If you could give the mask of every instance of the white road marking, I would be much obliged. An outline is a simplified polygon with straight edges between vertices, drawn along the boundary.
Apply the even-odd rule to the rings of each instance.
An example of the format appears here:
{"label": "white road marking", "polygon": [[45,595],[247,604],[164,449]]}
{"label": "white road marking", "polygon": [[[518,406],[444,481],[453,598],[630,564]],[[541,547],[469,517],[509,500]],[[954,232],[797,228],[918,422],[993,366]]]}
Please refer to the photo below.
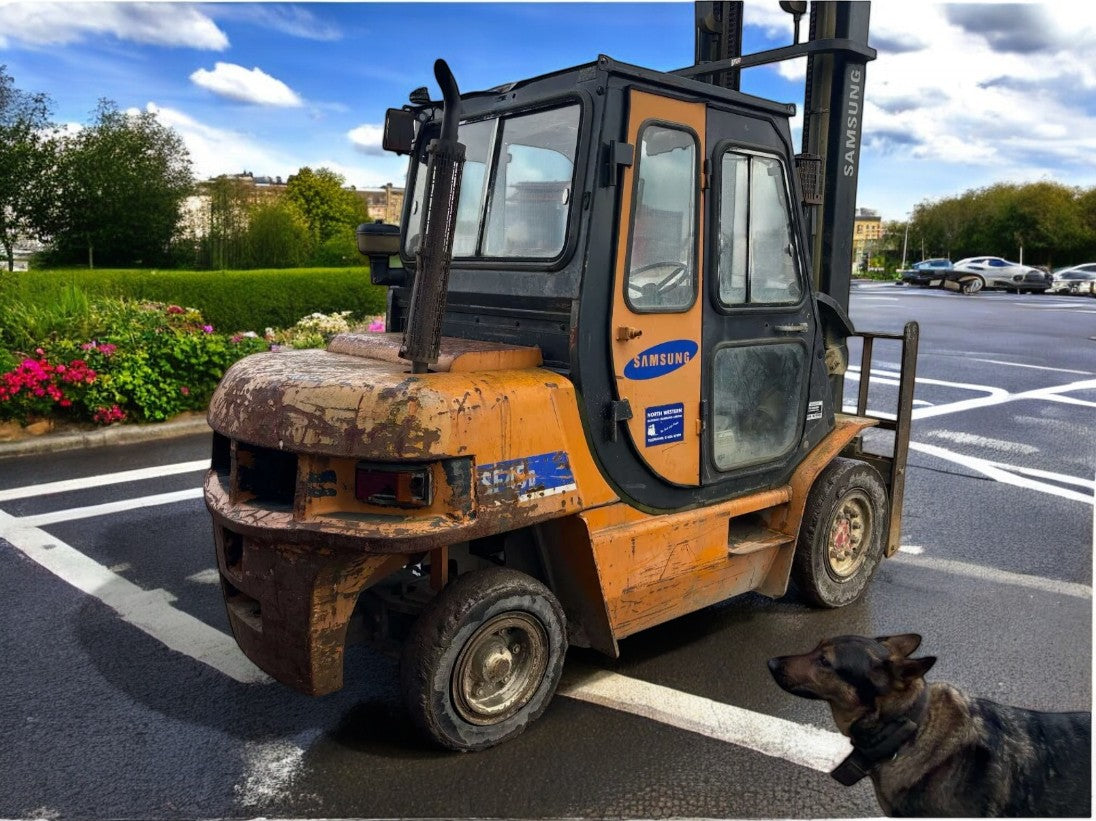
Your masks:
{"label": "white road marking", "polygon": [[1081,375],[1092,375],[1092,371],[1079,370],[1056,368],[990,359],[969,357],[970,361],[975,361],[1008,366],[1049,371],[1054,372],[1069,373]]}
{"label": "white road marking", "polygon": [[558,692],[569,697],[643,717],[823,772],[831,771],[852,749],[848,739],[837,733],[759,713],[607,671],[592,671],[580,677],[568,670]]}
{"label": "white road marking", "polygon": [[950,574],[964,576],[998,584],[1004,584],[1025,587],[1055,594],[1087,599],[1092,599],[1092,588],[1086,585],[1013,572],[954,560],[914,555],[905,552],[901,549],[891,559],[897,562],[945,572]]}
{"label": "white road marking", "polygon": [[146,590],[111,571],[50,534],[0,511],[0,536],[29,558],[77,589],[99,600],[118,613],[122,619],[159,641],[170,649],[188,656],[213,668],[239,682],[247,684],[269,682],[269,677],[248,660],[232,638],[202,621],[172,606],[175,597],[163,589]]}
{"label": "white road marking", "polygon": [[244,752],[246,773],[243,783],[235,785],[234,791],[243,807],[252,808],[287,799],[293,782],[297,777],[301,769],[305,751],[302,747],[284,740],[262,741],[249,741],[245,743]]}
{"label": "white road marking", "polygon": [[[1046,471],[1035,472],[1031,469],[1020,468],[954,452],[934,445],[915,442],[910,442],[910,450],[960,464],[1000,482],[1042,492],[1091,505],[1096,504],[1096,482]],[[1085,489],[1089,492],[1080,492],[1037,481],[1033,478],[1027,478],[1023,474],[1079,486]]]}
{"label": "white road marking", "polygon": [[220,576],[219,571],[215,568],[208,568],[186,577],[186,581],[198,584],[217,584],[220,580]]}
{"label": "white road marking", "polygon": [[210,465],[210,459],[204,459],[172,464],[59,481],[8,489],[0,489],[0,502],[97,487],[113,484],[151,479],[208,469]]}
{"label": "white road marking", "polygon": [[167,493],[122,500],[90,506],[68,509],[24,517],[19,520],[26,525],[35,527],[122,512],[134,509],[201,498],[203,494],[203,488],[197,487]]}
{"label": "white road marking", "polygon": [[945,430],[934,430],[927,433],[926,437],[942,439],[963,445],[971,445],[1018,455],[1031,455],[1039,453],[1039,448],[1030,445],[991,438],[964,432]]}
{"label": "white road marking", "polygon": [[911,555],[919,555],[924,553],[924,549],[922,546],[914,545],[900,545],[899,552],[905,553]]}

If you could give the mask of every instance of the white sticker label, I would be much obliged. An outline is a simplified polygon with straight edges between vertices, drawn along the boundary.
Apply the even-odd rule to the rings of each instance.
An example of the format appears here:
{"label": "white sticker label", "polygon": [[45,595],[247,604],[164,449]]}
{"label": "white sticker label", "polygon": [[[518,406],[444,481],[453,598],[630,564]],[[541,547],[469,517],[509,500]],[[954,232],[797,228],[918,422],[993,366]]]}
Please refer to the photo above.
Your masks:
{"label": "white sticker label", "polygon": [[822,418],[822,408],[823,402],[820,400],[808,402],[806,420],[809,421],[820,419]]}

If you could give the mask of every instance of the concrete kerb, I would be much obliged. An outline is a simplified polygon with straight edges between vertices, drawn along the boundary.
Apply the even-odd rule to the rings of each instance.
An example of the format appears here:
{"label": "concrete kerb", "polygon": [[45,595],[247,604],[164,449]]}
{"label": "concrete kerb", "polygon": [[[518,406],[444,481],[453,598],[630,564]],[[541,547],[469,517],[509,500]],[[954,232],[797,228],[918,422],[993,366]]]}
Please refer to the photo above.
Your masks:
{"label": "concrete kerb", "polygon": [[43,435],[10,442],[0,442],[0,460],[21,456],[116,445],[133,444],[212,432],[204,415],[158,423],[123,425],[93,430]]}

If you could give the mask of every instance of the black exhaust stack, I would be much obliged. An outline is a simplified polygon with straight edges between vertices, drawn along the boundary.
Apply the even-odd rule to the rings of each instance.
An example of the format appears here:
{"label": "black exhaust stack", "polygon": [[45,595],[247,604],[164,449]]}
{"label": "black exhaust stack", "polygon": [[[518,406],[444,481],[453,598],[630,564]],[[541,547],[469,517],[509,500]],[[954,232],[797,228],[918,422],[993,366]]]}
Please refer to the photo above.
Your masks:
{"label": "black exhaust stack", "polygon": [[435,75],[443,95],[444,109],[440,137],[431,141],[427,150],[428,160],[420,245],[416,255],[416,270],[406,331],[399,355],[412,363],[412,373],[424,373],[438,360],[442,320],[445,310],[457,210],[466,147],[457,141],[461,104],[457,84],[446,62],[440,59],[435,62]]}

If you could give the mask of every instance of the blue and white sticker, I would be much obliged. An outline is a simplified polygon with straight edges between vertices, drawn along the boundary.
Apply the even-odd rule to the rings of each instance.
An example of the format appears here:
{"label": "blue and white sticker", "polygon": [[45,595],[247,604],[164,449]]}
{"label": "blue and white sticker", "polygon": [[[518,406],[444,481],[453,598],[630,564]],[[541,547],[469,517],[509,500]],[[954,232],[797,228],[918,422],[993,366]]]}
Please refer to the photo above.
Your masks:
{"label": "blue and white sticker", "polygon": [[559,451],[477,466],[476,470],[479,495],[483,501],[497,504],[514,499],[523,502],[577,490],[577,486],[565,452]]}
{"label": "blue and white sticker", "polygon": [[646,446],[649,447],[683,441],[685,426],[683,402],[667,405],[648,407],[645,411],[645,436]]}
{"label": "blue and white sticker", "polygon": [[695,341],[684,339],[667,341],[651,347],[635,355],[624,368],[624,376],[631,380],[644,380],[660,377],[688,364],[697,354],[698,346]]}

